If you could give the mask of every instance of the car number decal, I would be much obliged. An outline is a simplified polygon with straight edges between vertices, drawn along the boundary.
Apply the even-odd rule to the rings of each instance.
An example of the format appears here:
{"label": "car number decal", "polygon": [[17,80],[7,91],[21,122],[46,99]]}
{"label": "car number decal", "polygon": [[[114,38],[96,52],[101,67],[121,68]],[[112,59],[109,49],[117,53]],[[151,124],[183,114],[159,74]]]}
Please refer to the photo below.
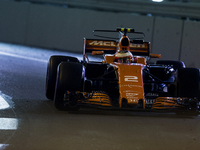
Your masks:
{"label": "car number decal", "polygon": [[138,82],[138,77],[136,76],[124,76],[124,81],[127,82]]}

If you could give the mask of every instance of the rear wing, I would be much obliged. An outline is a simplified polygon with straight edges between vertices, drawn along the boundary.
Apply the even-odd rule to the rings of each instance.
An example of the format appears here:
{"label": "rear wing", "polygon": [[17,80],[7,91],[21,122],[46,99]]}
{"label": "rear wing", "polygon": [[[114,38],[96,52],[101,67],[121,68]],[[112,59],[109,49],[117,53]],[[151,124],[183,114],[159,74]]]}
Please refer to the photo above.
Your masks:
{"label": "rear wing", "polygon": [[[105,55],[106,54],[115,54],[117,50],[117,42],[113,40],[107,40],[89,39],[85,39],[84,37],[84,43],[83,56],[83,60],[85,60],[85,56],[87,53],[91,53],[95,51],[97,52],[99,51],[103,51]],[[137,56],[150,57],[150,42],[143,42],[142,44],[138,44],[132,43],[130,45],[130,51],[133,55]]]}

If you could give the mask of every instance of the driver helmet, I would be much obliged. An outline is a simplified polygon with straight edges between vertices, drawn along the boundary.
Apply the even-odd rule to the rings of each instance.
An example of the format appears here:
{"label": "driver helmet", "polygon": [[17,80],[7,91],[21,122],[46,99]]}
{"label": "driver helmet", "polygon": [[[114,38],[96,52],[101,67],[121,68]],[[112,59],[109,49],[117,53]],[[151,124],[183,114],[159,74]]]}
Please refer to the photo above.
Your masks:
{"label": "driver helmet", "polygon": [[118,51],[115,55],[115,60],[119,63],[130,63],[133,57],[132,53],[130,51],[126,50],[122,50]]}

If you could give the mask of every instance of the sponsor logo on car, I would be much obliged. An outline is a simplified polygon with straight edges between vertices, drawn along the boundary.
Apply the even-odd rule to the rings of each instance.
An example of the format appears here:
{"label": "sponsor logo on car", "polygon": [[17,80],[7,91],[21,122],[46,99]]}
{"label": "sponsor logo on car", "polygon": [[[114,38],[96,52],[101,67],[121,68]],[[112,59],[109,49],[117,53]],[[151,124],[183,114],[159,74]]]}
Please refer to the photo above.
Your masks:
{"label": "sponsor logo on car", "polygon": [[[116,42],[112,41],[93,41],[89,43],[89,45],[98,46],[105,46],[116,47],[117,46]],[[146,48],[146,45],[144,44],[134,44],[130,43],[130,47],[133,48]]]}
{"label": "sponsor logo on car", "polygon": [[139,95],[138,93],[126,93],[126,96],[129,97],[133,97]]}

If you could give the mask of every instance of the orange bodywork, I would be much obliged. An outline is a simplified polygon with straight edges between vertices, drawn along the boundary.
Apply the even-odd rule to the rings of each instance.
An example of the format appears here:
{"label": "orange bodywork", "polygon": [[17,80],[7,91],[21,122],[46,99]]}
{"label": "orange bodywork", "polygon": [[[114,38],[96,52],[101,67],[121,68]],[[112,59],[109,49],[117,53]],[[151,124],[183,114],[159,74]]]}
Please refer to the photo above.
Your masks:
{"label": "orange bodywork", "polygon": [[[144,109],[145,107],[145,102],[143,85],[142,72],[143,66],[145,65],[141,64],[134,63],[128,64],[123,64],[115,62],[114,62],[110,64],[116,69],[117,69],[117,74],[119,81],[118,80],[119,88],[119,106],[122,107],[122,104],[123,100],[127,101],[127,104],[130,106],[135,106],[139,104],[139,101],[142,101],[143,107]],[[87,98],[87,101],[83,101],[82,103],[84,103],[94,105],[108,106],[112,106],[112,103],[110,97],[104,93],[96,91],[92,93],[91,93],[89,98]]]}
{"label": "orange bodywork", "polygon": [[115,68],[118,68],[119,88],[119,94],[120,92],[119,100],[119,104],[121,108],[122,101],[125,100],[127,101],[128,105],[138,105],[140,99],[143,103],[143,108],[145,108],[144,90],[143,87],[142,70],[143,66],[142,64],[130,63],[132,64],[127,64],[113,63],[113,66],[115,66]]}

